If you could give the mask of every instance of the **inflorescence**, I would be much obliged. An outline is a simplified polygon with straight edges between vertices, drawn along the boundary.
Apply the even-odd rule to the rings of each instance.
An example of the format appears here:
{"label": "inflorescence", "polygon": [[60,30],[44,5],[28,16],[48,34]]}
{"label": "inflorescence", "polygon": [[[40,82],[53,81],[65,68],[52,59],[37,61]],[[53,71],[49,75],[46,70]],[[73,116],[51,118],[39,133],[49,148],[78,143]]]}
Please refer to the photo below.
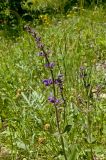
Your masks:
{"label": "inflorescence", "polygon": [[[40,50],[38,54],[38,56],[44,57],[46,61],[46,64],[43,66],[50,70],[51,74],[51,78],[46,79],[42,80],[42,81],[45,86],[49,86],[52,85],[53,87],[53,96],[51,96],[48,98],[49,102],[50,102],[56,105],[60,102],[60,100],[56,98],[55,86],[56,84],[59,88],[61,93],[63,92],[63,75],[61,74],[59,74],[55,80],[54,76],[53,69],[55,66],[55,62],[50,62],[49,57],[49,51],[46,51],[44,47],[45,47],[41,40],[41,36],[40,38],[35,31],[35,30],[28,26],[25,26],[25,28],[27,31],[28,32],[32,35],[36,43],[39,50]],[[63,98],[62,96],[62,100],[64,100]]]}

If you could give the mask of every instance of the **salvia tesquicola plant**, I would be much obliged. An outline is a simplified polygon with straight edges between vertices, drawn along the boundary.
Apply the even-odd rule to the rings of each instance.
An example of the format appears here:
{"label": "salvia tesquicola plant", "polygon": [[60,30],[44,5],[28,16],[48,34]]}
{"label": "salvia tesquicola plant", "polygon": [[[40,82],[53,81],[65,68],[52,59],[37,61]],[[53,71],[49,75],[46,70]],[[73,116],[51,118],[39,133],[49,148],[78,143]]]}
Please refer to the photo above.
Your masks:
{"label": "salvia tesquicola plant", "polygon": [[[54,72],[54,68],[56,65],[56,63],[52,61],[50,61],[49,54],[50,54],[48,50],[46,49],[44,44],[43,43],[41,38],[36,31],[32,28],[28,26],[25,26],[25,30],[33,37],[37,47],[39,50],[39,51],[38,55],[45,59],[45,63],[46,62],[44,66],[48,71],[49,69],[50,76],[51,78],[46,77],[48,78],[42,80],[42,82],[45,86],[46,87],[52,87],[52,92],[48,97],[48,103],[54,104],[53,105],[55,109],[55,112],[56,124],[60,138],[60,141],[63,153],[65,160],[67,160],[66,152],[65,150],[64,141],[60,125],[59,107],[62,105],[64,106],[64,115],[63,113],[64,123],[65,123],[66,116],[65,109],[66,111],[65,107],[66,109],[66,103],[63,92],[63,79],[64,75],[59,71],[59,73],[56,78]],[[57,95],[57,87],[59,92]],[[59,93],[61,98],[58,98]]]}

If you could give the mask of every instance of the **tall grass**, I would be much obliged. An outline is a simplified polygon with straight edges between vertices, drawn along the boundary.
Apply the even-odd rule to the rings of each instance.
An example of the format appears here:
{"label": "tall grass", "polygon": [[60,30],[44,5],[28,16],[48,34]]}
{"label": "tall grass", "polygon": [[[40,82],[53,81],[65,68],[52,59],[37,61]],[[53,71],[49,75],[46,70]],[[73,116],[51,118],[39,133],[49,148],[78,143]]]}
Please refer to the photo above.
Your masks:
{"label": "tall grass", "polygon": [[[55,77],[60,71],[64,76],[64,85],[63,92],[66,102],[66,123],[63,118],[64,110],[62,105],[58,108],[59,122],[61,129],[61,133],[63,137],[67,159],[72,160],[78,160],[105,159],[106,155],[105,149],[106,133],[106,129],[105,125],[106,121],[105,109],[106,103],[106,89],[105,87],[106,73],[105,69],[106,57],[105,17],[106,18],[104,10],[98,8],[92,11],[83,10],[82,14],[79,16],[77,12],[69,12],[67,17],[53,20],[52,24],[39,26],[35,28],[41,37],[44,44],[47,50],[50,50],[50,59],[56,63],[55,72]],[[45,60],[38,56],[38,50],[33,38],[28,33],[23,31],[20,36],[13,41],[4,37],[2,31],[1,33],[0,60],[1,58],[0,69],[0,113],[1,117],[0,126],[1,127],[0,136],[1,150],[0,155],[2,159],[9,159],[14,160],[18,159],[41,160],[47,159],[48,160],[60,160],[64,159],[64,154],[60,144],[59,136],[55,120],[55,107],[48,103],[47,98],[51,89],[46,87],[42,84],[42,80],[50,76],[49,72],[44,68]]]}

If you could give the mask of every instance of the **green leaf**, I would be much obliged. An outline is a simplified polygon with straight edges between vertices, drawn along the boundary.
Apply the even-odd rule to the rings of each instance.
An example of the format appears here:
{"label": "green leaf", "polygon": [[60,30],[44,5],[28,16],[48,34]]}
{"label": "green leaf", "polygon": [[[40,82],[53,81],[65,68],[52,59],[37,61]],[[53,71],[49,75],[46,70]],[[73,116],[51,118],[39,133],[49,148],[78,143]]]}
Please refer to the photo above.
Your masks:
{"label": "green leaf", "polygon": [[17,141],[19,142],[15,142],[17,143],[17,147],[20,149],[27,150],[28,148],[28,146],[24,143],[21,141]]}
{"label": "green leaf", "polygon": [[76,160],[77,158],[77,150],[75,145],[72,149],[71,154],[67,157],[69,157],[69,160]]}

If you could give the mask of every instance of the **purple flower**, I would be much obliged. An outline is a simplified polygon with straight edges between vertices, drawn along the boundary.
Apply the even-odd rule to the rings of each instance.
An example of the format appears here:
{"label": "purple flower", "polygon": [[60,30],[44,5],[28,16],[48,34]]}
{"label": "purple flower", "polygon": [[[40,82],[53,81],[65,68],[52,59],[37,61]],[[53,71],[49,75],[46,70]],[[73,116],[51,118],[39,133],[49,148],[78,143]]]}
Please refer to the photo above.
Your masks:
{"label": "purple flower", "polygon": [[62,84],[63,81],[62,80],[58,78],[58,79],[55,80],[55,84]]}
{"label": "purple flower", "polygon": [[63,83],[61,79],[54,80],[57,82],[55,82],[59,87],[61,93],[63,90]]}
{"label": "purple flower", "polygon": [[58,104],[60,102],[58,98],[57,100],[56,98],[51,96],[51,97],[48,98],[49,102],[56,104]]}
{"label": "purple flower", "polygon": [[61,93],[63,90],[63,74],[59,74],[57,80],[56,78],[55,82],[59,87]]}
{"label": "purple flower", "polygon": [[35,39],[38,44],[41,40],[41,37],[36,37]]}
{"label": "purple flower", "polygon": [[41,49],[44,47],[44,44],[40,42],[39,44],[38,42],[38,48]]}
{"label": "purple flower", "polygon": [[63,76],[63,74],[59,74],[58,77],[58,78],[62,78]]}
{"label": "purple flower", "polygon": [[85,66],[80,66],[80,70],[82,70],[82,71],[86,69]]}
{"label": "purple flower", "polygon": [[52,69],[55,65],[54,62],[49,62],[51,63],[45,64],[45,67],[50,68]]}
{"label": "purple flower", "polygon": [[30,33],[31,33],[33,37],[36,37],[36,33],[35,33],[34,29],[31,29]]}
{"label": "purple flower", "polygon": [[63,82],[63,78],[62,80],[63,76],[61,73],[60,76],[59,74],[57,79],[55,79],[55,84],[59,84],[57,85],[61,84],[62,86]]}
{"label": "purple flower", "polygon": [[[53,84],[53,80],[51,79],[45,79],[42,81],[45,85],[46,86],[51,86],[49,85]],[[55,81],[54,79],[54,84],[60,84],[57,78]]]}
{"label": "purple flower", "polygon": [[87,75],[86,71],[86,67],[85,66],[81,66],[80,69],[80,78],[85,78]]}
{"label": "purple flower", "polygon": [[38,54],[38,56],[45,56],[44,52],[42,51],[41,50]]}
{"label": "purple flower", "polygon": [[49,85],[53,84],[53,83],[52,79],[44,79],[43,82],[45,85],[45,86],[49,86]]}

